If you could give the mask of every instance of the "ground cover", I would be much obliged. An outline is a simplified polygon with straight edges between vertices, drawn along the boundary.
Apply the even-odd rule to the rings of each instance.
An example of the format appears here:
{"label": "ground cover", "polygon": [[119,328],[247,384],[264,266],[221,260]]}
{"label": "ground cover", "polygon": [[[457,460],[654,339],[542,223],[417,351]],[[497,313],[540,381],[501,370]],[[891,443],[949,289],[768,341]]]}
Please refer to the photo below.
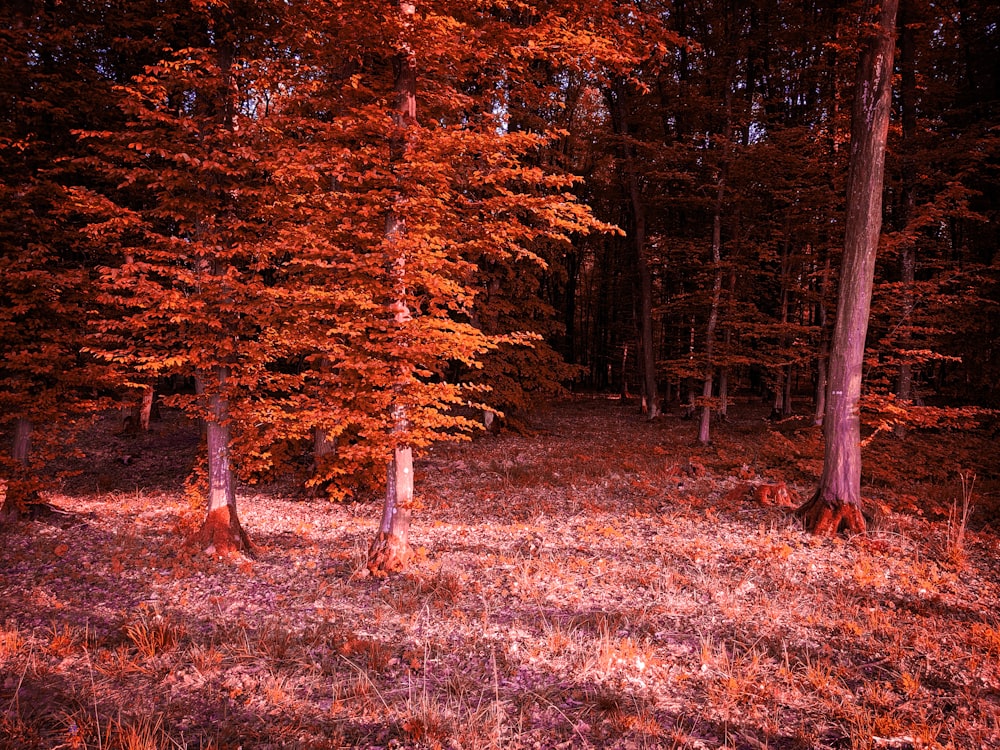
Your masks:
{"label": "ground cover", "polygon": [[[334,504],[304,500],[291,482],[241,490],[241,520],[259,548],[253,560],[209,558],[182,543],[202,518],[181,487],[196,450],[196,433],[171,413],[144,437],[117,435],[105,424],[82,447],[87,454],[48,499],[68,513],[0,529],[0,747],[19,748],[882,748],[1000,748],[1000,540],[996,534],[997,453],[987,432],[880,437],[867,449],[864,493],[876,516],[869,535],[828,541],[804,534],[786,506],[812,490],[822,458],[819,434],[804,418],[769,424],[758,405],[741,405],[707,448],[694,444],[696,425],[671,414],[645,424],[634,405],[606,399],[577,399],[538,416],[531,431],[437,447],[416,466],[420,502],[411,536],[418,556],[406,574],[382,580],[366,576],[365,553],[377,524],[378,502]],[[962,499],[973,503],[963,524]]]}

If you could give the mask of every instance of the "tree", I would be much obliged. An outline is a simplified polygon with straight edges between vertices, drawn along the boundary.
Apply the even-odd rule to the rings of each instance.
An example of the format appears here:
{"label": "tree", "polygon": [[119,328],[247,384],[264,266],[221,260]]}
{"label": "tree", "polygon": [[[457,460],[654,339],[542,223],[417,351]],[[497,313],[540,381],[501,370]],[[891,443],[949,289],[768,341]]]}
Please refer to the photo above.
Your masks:
{"label": "tree", "polygon": [[[113,57],[119,49],[123,18],[115,11],[86,2],[40,3],[22,2],[3,3],[0,13],[0,135],[0,351],[0,426],[9,440],[9,450],[0,452],[0,470],[9,480],[0,516],[16,517],[30,505],[38,505],[44,467],[53,458],[72,450],[73,432],[109,401],[98,392],[115,388],[117,375],[80,350],[88,343],[87,313],[94,305],[93,265],[102,257],[77,232],[82,219],[72,208],[68,190],[86,177],[71,161],[80,151],[73,129],[118,121],[113,105],[116,98],[103,71],[118,70]],[[147,50],[143,43],[136,43],[132,52],[141,59]]]}
{"label": "tree", "polygon": [[[537,251],[540,243],[566,244],[572,234],[604,229],[567,189],[576,181],[573,176],[543,169],[533,157],[550,141],[549,134],[511,127],[512,100],[493,99],[513,79],[546,61],[540,54],[565,32],[566,18],[545,16],[526,23],[484,10],[468,11],[466,4],[442,5],[418,14],[414,4],[401,0],[393,44],[395,106],[389,131],[388,194],[383,248],[388,284],[384,296],[393,320],[372,341],[371,358],[381,364],[391,419],[386,442],[393,453],[387,473],[387,490],[379,530],[369,552],[369,570],[380,576],[404,568],[409,557],[408,530],[413,498],[413,452],[435,439],[463,437],[473,425],[452,412],[475,384],[447,383],[443,366],[449,361],[478,369],[481,355],[520,338],[515,333],[485,330],[474,323],[476,297],[490,291],[477,269],[518,262],[545,264]],[[417,121],[417,83],[428,88],[427,122]],[[449,44],[421,46],[422,65],[418,71],[416,39],[450,39]],[[454,42],[465,36],[475,45],[469,50]]]}
{"label": "tree", "polygon": [[796,511],[809,530],[819,535],[833,535],[843,528],[859,534],[866,529],[860,494],[861,470],[860,406],[862,371],[877,252],[882,221],[882,200],[885,154],[890,115],[896,16],[899,0],[885,0],[880,4],[868,3],[865,22],[872,24],[859,61],[852,117],[850,165],[847,186],[847,212],[844,250],[835,327],[831,345],[824,426],[825,448],[823,470],[816,493]]}
{"label": "tree", "polygon": [[207,512],[199,535],[203,547],[214,552],[250,551],[250,544],[237,515],[232,441],[234,408],[245,399],[274,355],[260,333],[273,323],[274,304],[264,277],[271,260],[259,208],[266,174],[252,148],[257,121],[247,110],[254,98],[253,24],[266,22],[266,8],[257,4],[254,14],[236,14],[217,7],[189,13],[188,46],[160,60],[122,89],[121,105],[128,119],[125,128],[82,133],[95,154],[82,162],[108,183],[103,192],[78,190],[78,203],[93,219],[86,231],[118,256],[103,268],[100,317],[93,322],[101,334],[91,350],[110,363],[132,369],[142,382],[147,378],[173,374],[194,380],[196,393],[176,395],[173,402],[204,421],[207,445]]}

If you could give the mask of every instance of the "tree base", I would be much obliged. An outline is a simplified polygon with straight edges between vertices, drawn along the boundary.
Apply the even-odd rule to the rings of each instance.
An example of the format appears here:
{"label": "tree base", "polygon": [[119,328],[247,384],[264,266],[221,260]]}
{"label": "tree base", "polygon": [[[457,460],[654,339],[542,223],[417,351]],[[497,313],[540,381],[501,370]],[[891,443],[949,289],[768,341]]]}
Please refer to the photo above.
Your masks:
{"label": "tree base", "polygon": [[226,556],[241,554],[253,557],[254,553],[254,547],[247,534],[243,529],[235,512],[227,506],[210,511],[201,528],[194,536],[194,540],[205,553]]}
{"label": "tree base", "polygon": [[374,577],[385,577],[393,573],[400,572],[406,568],[413,555],[412,551],[407,542],[399,537],[381,532],[376,537],[369,550],[367,568]]}
{"label": "tree base", "polygon": [[867,529],[866,518],[858,504],[825,496],[822,489],[818,489],[812,497],[795,510],[795,514],[802,522],[806,530],[816,535],[832,537],[842,532],[853,534],[864,534]]}
{"label": "tree base", "polygon": [[[22,520],[47,520],[51,522],[53,519],[61,521],[74,518],[73,514],[62,510],[41,499],[37,490],[23,491],[19,490],[8,491],[1,495],[2,499],[0,506],[0,524],[13,524]],[[0,484],[0,490],[4,489]]]}

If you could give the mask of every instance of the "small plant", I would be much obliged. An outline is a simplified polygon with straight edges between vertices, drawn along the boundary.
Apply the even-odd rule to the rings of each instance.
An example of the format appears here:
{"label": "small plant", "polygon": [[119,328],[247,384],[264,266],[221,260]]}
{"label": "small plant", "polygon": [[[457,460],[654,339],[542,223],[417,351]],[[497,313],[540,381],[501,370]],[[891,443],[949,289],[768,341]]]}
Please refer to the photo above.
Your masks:
{"label": "small plant", "polygon": [[974,508],[973,493],[977,475],[963,472],[960,475],[962,494],[961,499],[954,500],[950,509],[947,529],[946,548],[948,558],[956,564],[960,565],[965,560],[965,543],[968,523]]}
{"label": "small plant", "polygon": [[142,607],[137,618],[132,622],[125,626],[125,634],[143,658],[150,659],[158,654],[171,650],[179,640],[180,630],[152,608],[148,607]]}
{"label": "small plant", "polygon": [[120,719],[114,723],[117,746],[124,750],[162,750],[173,745],[163,731],[161,718],[152,719],[145,717],[141,717],[131,722],[124,722]]}
{"label": "small plant", "polygon": [[25,641],[16,624],[9,623],[0,629],[0,658],[6,658],[15,655],[24,645]]}
{"label": "small plant", "polygon": [[87,632],[85,627],[82,632],[65,622],[60,626],[53,622],[50,628],[50,640],[46,650],[51,654],[62,657],[66,657],[74,653],[77,649],[85,647],[87,640]]}
{"label": "small plant", "polygon": [[131,674],[144,672],[144,667],[131,648],[126,644],[121,644],[111,649],[101,649],[96,653],[93,665],[95,669],[103,674],[114,677],[120,677]]}

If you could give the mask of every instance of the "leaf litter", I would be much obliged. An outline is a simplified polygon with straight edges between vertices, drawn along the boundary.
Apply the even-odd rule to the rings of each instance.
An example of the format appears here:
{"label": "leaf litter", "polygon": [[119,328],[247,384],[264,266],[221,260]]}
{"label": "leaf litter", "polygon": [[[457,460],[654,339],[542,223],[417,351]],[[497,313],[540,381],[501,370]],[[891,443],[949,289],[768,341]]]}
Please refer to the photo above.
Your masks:
{"label": "leaf litter", "polygon": [[[111,481],[137,488],[103,491],[84,474],[48,498],[74,518],[62,525],[31,521],[0,532],[0,745],[5,747],[320,748],[973,748],[1000,746],[1000,629],[992,457],[981,436],[956,433],[907,439],[915,454],[950,440],[952,457],[981,476],[981,505],[959,551],[949,544],[947,515],[931,501],[955,493],[955,467],[909,475],[898,444],[869,448],[866,498],[880,516],[867,536],[826,540],[805,535],[786,507],[760,504],[752,488],[781,481],[800,500],[810,493],[822,455],[816,429],[799,424],[768,425],[750,405],[716,428],[713,446],[695,445],[693,424],[669,415],[647,424],[631,405],[605,399],[576,399],[538,416],[532,432],[435,447],[417,464],[420,508],[410,534],[416,557],[408,572],[382,581],[366,576],[365,555],[377,523],[378,502],[339,504],[304,500],[287,485],[241,489],[240,519],[260,549],[255,559],[220,559],[197,554],[182,542],[201,515],[167,479],[169,461],[181,480],[191,461],[189,441],[172,453],[177,427],[143,438],[156,453],[156,486],[142,487],[140,473]],[[912,511],[913,497],[927,497],[919,516]]]}

